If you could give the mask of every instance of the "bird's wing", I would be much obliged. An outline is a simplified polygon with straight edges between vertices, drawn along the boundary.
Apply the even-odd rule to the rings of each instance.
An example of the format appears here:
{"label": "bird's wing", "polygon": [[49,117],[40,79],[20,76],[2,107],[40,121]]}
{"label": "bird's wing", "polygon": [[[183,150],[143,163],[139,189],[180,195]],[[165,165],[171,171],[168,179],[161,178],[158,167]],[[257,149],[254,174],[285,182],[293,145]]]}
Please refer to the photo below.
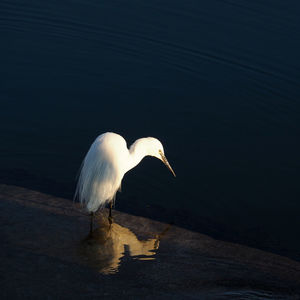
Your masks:
{"label": "bird's wing", "polygon": [[118,161],[115,157],[115,151],[109,140],[102,135],[98,137],[92,145],[85,158],[82,165],[76,191],[76,196],[78,196],[80,202],[85,205],[88,211],[96,211],[99,207],[104,206],[107,201],[111,201],[114,197],[121,183],[122,176],[123,176],[118,167]]}

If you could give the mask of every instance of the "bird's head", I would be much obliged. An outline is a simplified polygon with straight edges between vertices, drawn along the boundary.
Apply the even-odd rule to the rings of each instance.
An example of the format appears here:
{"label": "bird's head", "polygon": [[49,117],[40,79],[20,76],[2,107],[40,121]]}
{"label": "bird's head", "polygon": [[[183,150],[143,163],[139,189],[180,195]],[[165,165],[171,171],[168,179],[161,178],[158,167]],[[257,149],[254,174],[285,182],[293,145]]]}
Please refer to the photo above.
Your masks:
{"label": "bird's head", "polygon": [[176,177],[176,175],[174,171],[170,165],[164,153],[164,149],[162,144],[158,139],[149,137],[151,138],[148,138],[149,143],[148,146],[149,155],[155,157],[159,159],[165,164],[175,177]]}

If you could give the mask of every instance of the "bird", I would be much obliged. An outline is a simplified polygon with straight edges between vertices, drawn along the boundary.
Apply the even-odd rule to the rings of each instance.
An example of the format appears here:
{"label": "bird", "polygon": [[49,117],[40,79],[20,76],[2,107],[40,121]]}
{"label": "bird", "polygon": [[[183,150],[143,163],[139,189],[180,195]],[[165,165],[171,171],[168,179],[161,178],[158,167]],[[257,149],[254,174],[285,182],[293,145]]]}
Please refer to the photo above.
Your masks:
{"label": "bird", "polygon": [[152,156],[162,161],[172,173],[176,177],[175,173],[168,161],[164,153],[164,149],[162,143],[157,139],[153,137],[146,137],[138,139],[128,149],[126,141],[121,135],[111,132],[106,132],[97,137],[90,147],[81,165],[77,184],[75,192],[74,198],[78,198],[79,202],[83,205],[91,217],[90,224],[90,233],[93,233],[93,222],[95,213],[109,203],[109,212],[108,219],[110,224],[112,224],[112,208],[117,192],[121,187],[121,183],[124,176],[127,172],[139,164],[145,156]]}

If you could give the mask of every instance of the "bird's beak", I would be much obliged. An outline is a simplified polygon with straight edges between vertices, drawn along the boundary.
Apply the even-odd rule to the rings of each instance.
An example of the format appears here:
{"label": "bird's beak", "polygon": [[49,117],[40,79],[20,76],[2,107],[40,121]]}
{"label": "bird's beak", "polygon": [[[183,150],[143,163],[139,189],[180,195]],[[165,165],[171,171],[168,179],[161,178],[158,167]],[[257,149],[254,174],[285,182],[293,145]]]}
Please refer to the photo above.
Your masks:
{"label": "bird's beak", "polygon": [[172,173],[174,176],[175,178],[176,176],[176,175],[174,171],[170,165],[167,159],[164,154],[160,153],[161,155],[162,160],[163,162],[168,168]]}

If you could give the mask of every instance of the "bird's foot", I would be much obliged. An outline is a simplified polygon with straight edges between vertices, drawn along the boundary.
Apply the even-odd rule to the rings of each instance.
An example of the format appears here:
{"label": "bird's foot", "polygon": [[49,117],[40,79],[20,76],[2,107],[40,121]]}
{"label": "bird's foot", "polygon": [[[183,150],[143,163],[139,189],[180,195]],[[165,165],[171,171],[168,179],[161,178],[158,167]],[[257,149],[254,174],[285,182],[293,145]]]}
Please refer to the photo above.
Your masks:
{"label": "bird's foot", "polygon": [[112,225],[113,221],[113,217],[111,216],[109,216],[108,219],[110,225]]}

